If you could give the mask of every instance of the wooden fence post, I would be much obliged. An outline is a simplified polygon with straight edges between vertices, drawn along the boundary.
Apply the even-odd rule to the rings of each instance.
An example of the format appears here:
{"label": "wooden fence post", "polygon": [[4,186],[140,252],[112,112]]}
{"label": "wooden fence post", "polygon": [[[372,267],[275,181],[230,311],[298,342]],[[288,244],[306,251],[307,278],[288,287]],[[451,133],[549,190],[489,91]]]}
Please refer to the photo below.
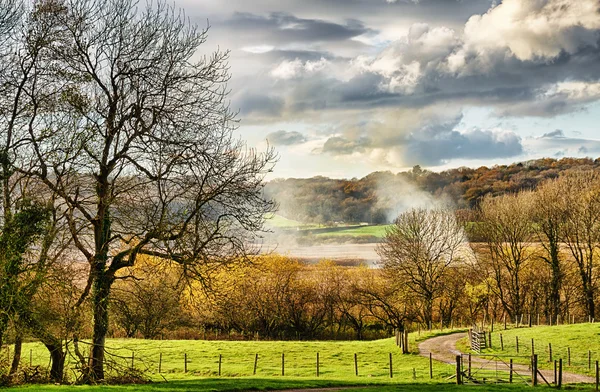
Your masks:
{"label": "wooden fence post", "polygon": [[571,366],[571,350],[569,346],[568,349],[568,366]]}
{"label": "wooden fence post", "polygon": [[284,353],[282,353],[281,360],[281,375],[284,376],[285,374],[285,358]]}
{"label": "wooden fence post", "polygon": [[[135,369],[134,368],[134,360],[135,356],[134,351],[132,351],[131,360],[131,370]],[[30,360],[31,362],[31,358],[30,356]]]}
{"label": "wooden fence post", "polygon": [[506,315],[503,316],[504,330],[508,329],[507,328]]}
{"label": "wooden fence post", "polygon": [[317,351],[316,358],[316,376],[319,377],[320,369],[319,370],[320,365],[319,360],[319,354]]}
{"label": "wooden fence post", "polygon": [[219,354],[218,367],[218,375],[221,376],[222,360],[222,354]]}
{"label": "wooden fence post", "polygon": [[433,377],[433,373],[432,358],[432,354],[430,351],[429,356],[429,369],[430,379],[434,378]]}
{"label": "wooden fence post", "polygon": [[556,386],[558,381],[557,378],[557,362],[558,361],[554,360],[554,378],[553,382]]}
{"label": "wooden fence post", "polygon": [[505,350],[504,349],[503,340],[503,336],[500,332],[500,337],[501,351]]}
{"label": "wooden fence post", "polygon": [[511,357],[509,364],[509,383],[512,383],[513,381],[513,360]]}
{"label": "wooden fence post", "polygon": [[472,365],[470,364],[472,364],[471,357],[471,353],[469,353],[468,356],[468,373],[467,373],[469,378],[471,378]]}
{"label": "wooden fence post", "polygon": [[533,355],[535,354],[534,339],[533,337],[531,340],[531,354]]}
{"label": "wooden fence post", "polygon": [[161,373],[162,369],[162,351],[159,355],[159,362],[158,369],[158,373]]}
{"label": "wooden fence post", "polygon": [[187,353],[184,353],[184,373],[187,373]]}
{"label": "wooden fence post", "polygon": [[253,371],[253,375],[256,375],[257,370],[258,354],[259,353],[255,354],[255,357]]}
{"label": "wooden fence post", "polygon": [[591,370],[591,350],[588,350],[588,370]]}
{"label": "wooden fence post", "polygon": [[357,355],[358,354],[354,353],[354,364],[355,372],[355,376],[358,376],[358,368]]}
{"label": "wooden fence post", "polygon": [[553,363],[552,362],[553,360],[552,351],[552,347],[551,343],[548,343],[549,357],[549,362]]}
{"label": "wooden fence post", "polygon": [[392,357],[392,353],[389,353],[389,372],[390,378],[393,378],[393,368]]}
{"label": "wooden fence post", "polygon": [[596,390],[598,390],[598,384],[600,384],[600,373],[597,371],[599,371],[598,366],[598,361],[596,361]]}
{"label": "wooden fence post", "polygon": [[538,382],[537,375],[538,371],[537,360],[537,354],[533,354],[531,358],[532,381],[532,386],[537,386],[537,380]]}
{"label": "wooden fence post", "polygon": [[562,358],[559,358],[558,378],[558,382],[557,387],[560,388],[562,387]]}
{"label": "wooden fence post", "polygon": [[514,337],[516,338],[516,352],[518,355],[519,351],[519,341],[518,336]]}
{"label": "wooden fence post", "polygon": [[462,356],[458,355],[456,357],[456,383],[457,385],[461,385],[462,384],[461,369],[461,357]]}
{"label": "wooden fence post", "polygon": [[489,348],[492,348],[492,335],[491,330],[489,333],[488,331]]}

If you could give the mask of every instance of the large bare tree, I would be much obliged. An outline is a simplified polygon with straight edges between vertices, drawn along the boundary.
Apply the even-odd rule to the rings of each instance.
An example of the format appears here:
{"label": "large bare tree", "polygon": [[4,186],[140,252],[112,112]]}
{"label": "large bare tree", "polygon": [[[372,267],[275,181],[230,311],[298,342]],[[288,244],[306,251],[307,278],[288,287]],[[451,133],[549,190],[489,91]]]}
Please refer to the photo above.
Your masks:
{"label": "large bare tree", "polygon": [[105,340],[108,328],[108,309],[110,290],[119,270],[136,264],[137,255],[144,254],[180,263],[188,276],[204,279],[222,265],[241,261],[256,249],[252,245],[264,222],[264,217],[275,205],[262,197],[263,176],[271,170],[276,157],[271,149],[261,154],[249,149],[234,134],[237,120],[227,104],[228,53],[218,51],[206,56],[201,55],[208,31],[191,25],[181,12],[163,2],[141,5],[136,0],[45,0],[45,12],[38,15],[41,25],[51,25],[53,33],[45,43],[49,51],[43,61],[53,73],[44,85],[45,93],[31,97],[32,108],[43,104],[44,111],[28,128],[27,149],[34,152],[26,164],[19,166],[19,173],[40,179],[64,204],[67,222],[74,244],[89,265],[89,278],[80,302],[91,297],[94,318],[91,358],[85,376],[90,381],[104,379]]}
{"label": "large bare tree", "polygon": [[462,227],[458,224],[454,212],[449,209],[436,208],[438,209],[412,209],[400,214],[386,234],[383,241],[377,248],[384,269],[395,275],[397,280],[406,284],[417,297],[421,299],[423,306],[423,321],[429,326],[432,320],[434,302],[440,295],[444,277],[448,268],[461,256],[460,251],[466,242]]}

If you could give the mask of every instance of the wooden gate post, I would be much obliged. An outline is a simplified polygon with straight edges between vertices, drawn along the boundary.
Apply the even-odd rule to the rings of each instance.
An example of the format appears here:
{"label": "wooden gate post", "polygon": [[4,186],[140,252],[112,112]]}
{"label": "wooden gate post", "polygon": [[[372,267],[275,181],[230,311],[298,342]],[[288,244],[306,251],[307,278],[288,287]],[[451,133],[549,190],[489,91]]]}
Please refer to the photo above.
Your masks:
{"label": "wooden gate post", "polygon": [[462,356],[458,355],[456,357],[456,383],[457,385],[461,385],[462,384],[461,369],[461,357]]}
{"label": "wooden gate post", "polygon": [[532,381],[532,386],[536,387],[538,382],[537,375],[538,371],[537,362],[537,354],[533,354],[531,358]]}

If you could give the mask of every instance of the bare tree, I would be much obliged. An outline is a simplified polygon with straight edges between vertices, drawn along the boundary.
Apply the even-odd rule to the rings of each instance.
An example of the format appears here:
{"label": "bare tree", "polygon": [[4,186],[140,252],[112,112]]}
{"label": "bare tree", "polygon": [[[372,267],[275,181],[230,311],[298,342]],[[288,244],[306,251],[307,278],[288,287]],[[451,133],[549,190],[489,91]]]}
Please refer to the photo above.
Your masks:
{"label": "bare tree", "polygon": [[533,234],[532,222],[533,200],[530,191],[518,194],[509,194],[496,197],[485,197],[480,204],[480,220],[478,229],[485,240],[490,261],[494,274],[495,284],[494,288],[508,316],[517,317],[522,314],[525,301],[525,296],[522,290],[522,273],[524,265],[533,257],[533,252],[529,245]]}
{"label": "bare tree", "polygon": [[448,209],[412,209],[401,214],[387,232],[383,241],[377,248],[384,269],[395,275],[398,282],[405,282],[415,295],[419,297],[423,304],[423,320],[429,326],[432,321],[434,301],[440,296],[443,281],[447,268],[457,261],[466,240],[462,229],[452,211]]}
{"label": "bare tree", "polygon": [[600,248],[600,175],[593,171],[587,171],[570,174],[557,180],[559,191],[565,199],[565,205],[568,206],[565,221],[562,227],[562,238],[574,260],[580,276],[581,292],[587,313],[591,318],[595,317],[595,306],[597,270],[597,259]]}
{"label": "bare tree", "polygon": [[262,197],[263,176],[272,169],[276,157],[271,149],[262,154],[246,149],[243,142],[234,137],[235,115],[227,107],[228,52],[216,52],[207,58],[196,55],[207,38],[207,30],[198,30],[178,11],[162,2],[139,7],[136,0],[111,0],[104,2],[89,0],[48,0],[53,6],[52,11],[39,16],[51,20],[58,33],[50,46],[54,78],[48,85],[60,91],[39,124],[29,127],[28,148],[34,152],[33,164],[19,168],[20,172],[38,178],[65,203],[68,224],[74,244],[90,265],[89,280],[80,302],[91,295],[94,318],[91,359],[86,380],[104,380],[104,350],[108,324],[108,307],[111,288],[120,269],[135,265],[138,255],[144,254],[180,263],[188,276],[205,280],[216,267],[241,261],[256,249],[251,246],[262,227],[265,214],[273,210],[274,204]]}

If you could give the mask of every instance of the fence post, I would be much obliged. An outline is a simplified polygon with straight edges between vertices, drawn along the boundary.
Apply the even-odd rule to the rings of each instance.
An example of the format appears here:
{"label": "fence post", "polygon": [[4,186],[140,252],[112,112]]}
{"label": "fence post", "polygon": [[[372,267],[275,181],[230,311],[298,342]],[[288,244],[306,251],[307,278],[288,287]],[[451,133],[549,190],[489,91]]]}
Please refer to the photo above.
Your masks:
{"label": "fence post", "polygon": [[504,330],[508,329],[507,328],[506,315],[503,316]]}
{"label": "fence post", "polygon": [[433,377],[433,373],[432,360],[432,354],[430,351],[429,356],[429,369],[430,379],[434,378]]}
{"label": "fence post", "polygon": [[535,354],[534,339],[533,337],[531,340],[531,354],[533,355]]}
{"label": "fence post", "polygon": [[560,388],[562,387],[562,358],[559,358],[559,362],[558,377],[558,382],[557,387]]}
{"label": "fence post", "polygon": [[319,370],[320,365],[319,360],[319,352],[317,352],[316,357],[316,376],[319,377],[319,372],[320,368]]}
{"label": "fence post", "polygon": [[255,357],[253,371],[253,375],[256,375],[257,370],[258,354],[255,354]]}
{"label": "fence post", "polygon": [[458,355],[456,357],[456,383],[457,385],[461,385],[462,384],[461,369],[461,357],[462,356]]}
{"label": "fence post", "polygon": [[159,355],[159,362],[158,369],[158,373],[161,373],[162,369],[162,351]]}
{"label": "fence post", "polygon": [[492,348],[492,335],[491,330],[489,333],[488,331],[489,348]]}
{"label": "fence post", "polygon": [[468,356],[468,376],[470,379],[471,375],[471,362],[472,364],[471,357],[471,353],[469,353]]}
{"label": "fence post", "polygon": [[554,360],[554,378],[553,382],[556,386],[557,384],[557,362],[558,361]]}
{"label": "fence post", "polygon": [[135,354],[134,356],[134,351],[132,351],[131,360],[131,370],[135,369],[134,368],[134,360]]}
{"label": "fence post", "polygon": [[221,376],[222,360],[222,354],[219,354],[218,367],[218,375]]}
{"label": "fence post", "polygon": [[354,353],[354,363],[355,371],[355,375],[358,376],[358,368],[357,355],[358,354]]}
{"label": "fence post", "polygon": [[571,366],[571,351],[569,346],[568,349],[568,366]]}
{"label": "fence post", "polygon": [[285,374],[285,358],[284,353],[282,353],[281,360],[281,375],[284,376]]}
{"label": "fence post", "polygon": [[591,350],[588,350],[588,370],[591,370]]}
{"label": "fence post", "polygon": [[393,378],[393,368],[392,357],[392,353],[389,353],[389,372],[390,378]]}
{"label": "fence post", "polygon": [[596,361],[596,390],[598,390],[598,385],[600,382],[600,375],[598,367],[598,361]]}
{"label": "fence post", "polygon": [[519,341],[518,336],[514,337],[516,338],[516,352],[518,355],[519,351]]}
{"label": "fence post", "polygon": [[552,351],[552,347],[551,343],[548,344],[549,354],[549,362],[552,362],[553,360]]}
{"label": "fence post", "polygon": [[509,364],[509,383],[512,383],[513,381],[513,360],[511,357]]}
{"label": "fence post", "polygon": [[184,353],[184,373],[187,373],[187,353]]}
{"label": "fence post", "polygon": [[501,351],[505,350],[504,349],[503,340],[503,336],[500,332],[500,337]]}
{"label": "fence post", "polygon": [[538,371],[537,362],[537,354],[533,354],[532,357],[531,367],[532,373],[532,386],[537,386],[537,375]]}

